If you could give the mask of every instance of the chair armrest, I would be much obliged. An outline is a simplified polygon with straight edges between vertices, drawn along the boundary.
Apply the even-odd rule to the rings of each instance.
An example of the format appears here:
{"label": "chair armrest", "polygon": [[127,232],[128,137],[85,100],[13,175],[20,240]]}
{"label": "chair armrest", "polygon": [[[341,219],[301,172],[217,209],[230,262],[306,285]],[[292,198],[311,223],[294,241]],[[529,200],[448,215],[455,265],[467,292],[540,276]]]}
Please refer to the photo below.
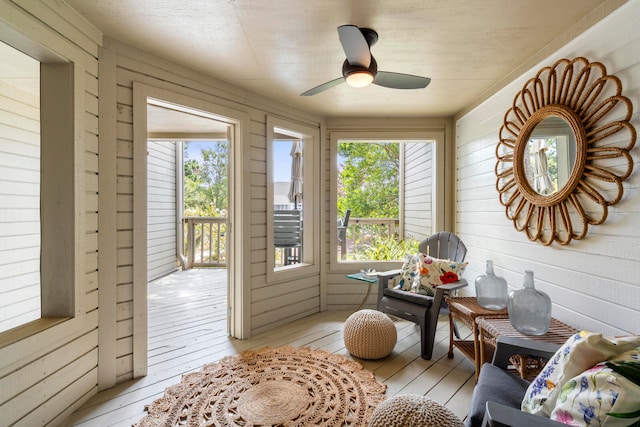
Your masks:
{"label": "chair armrest", "polygon": [[486,404],[486,409],[482,425],[484,427],[554,427],[565,426],[563,424],[544,417],[523,412],[518,408],[513,408],[494,402],[488,401]]}
{"label": "chair armrest", "polygon": [[549,360],[562,345],[559,344],[515,337],[503,336],[499,336],[496,344],[496,348],[493,359],[492,364],[506,370],[509,363],[509,359],[512,355],[519,354],[524,354],[541,357]]}
{"label": "chair armrest", "polygon": [[[446,284],[440,285],[435,288],[435,293],[433,303],[433,307],[441,307],[443,300],[444,302],[445,295],[451,295],[452,291],[468,286],[466,279],[460,279],[458,281]],[[436,311],[435,313],[436,315],[441,311]]]}
{"label": "chair armrest", "polygon": [[379,304],[383,296],[384,289],[388,287],[389,280],[401,273],[401,269],[396,269],[394,270],[383,271],[377,273],[378,279],[378,294],[377,299]]}
{"label": "chair armrest", "polygon": [[402,269],[393,269],[395,270],[391,270],[379,272],[377,274],[380,293],[384,288],[388,287],[388,284],[389,280],[400,274],[401,270]]}
{"label": "chair armrest", "polygon": [[454,290],[455,290],[468,286],[468,283],[466,279],[461,279],[457,281],[450,283],[437,286],[436,290],[439,289],[450,292]]}
{"label": "chair armrest", "polygon": [[378,271],[377,276],[380,278],[384,278],[389,279],[394,277],[399,274],[400,274],[401,270],[402,269],[393,269],[395,270],[391,270],[379,272]]}

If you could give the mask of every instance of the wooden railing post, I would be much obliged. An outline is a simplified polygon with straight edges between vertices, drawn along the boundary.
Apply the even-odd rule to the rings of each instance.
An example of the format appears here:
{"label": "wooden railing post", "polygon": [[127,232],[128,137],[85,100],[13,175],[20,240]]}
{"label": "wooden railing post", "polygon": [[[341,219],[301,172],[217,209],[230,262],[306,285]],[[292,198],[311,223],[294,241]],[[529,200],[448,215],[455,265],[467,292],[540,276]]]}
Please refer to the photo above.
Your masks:
{"label": "wooden railing post", "polygon": [[[226,234],[222,232],[223,226],[226,223],[227,219],[223,217],[187,217],[183,219],[187,225],[187,241],[186,245],[188,249],[187,264],[186,268],[201,267],[226,267],[226,245],[222,240],[227,238]],[[196,231],[200,231],[199,242],[197,241]]]}
{"label": "wooden railing post", "polygon": [[195,246],[195,228],[193,220],[191,218],[187,219],[188,229],[187,248],[188,246],[188,257],[187,262],[188,268],[192,268],[194,260]]}

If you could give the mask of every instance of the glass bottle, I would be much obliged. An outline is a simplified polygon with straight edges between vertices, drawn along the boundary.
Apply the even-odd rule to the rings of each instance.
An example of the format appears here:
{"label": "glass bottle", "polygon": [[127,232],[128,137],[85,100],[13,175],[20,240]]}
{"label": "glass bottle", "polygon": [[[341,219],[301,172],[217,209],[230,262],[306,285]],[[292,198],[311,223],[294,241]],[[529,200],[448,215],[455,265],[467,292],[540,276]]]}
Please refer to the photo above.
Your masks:
{"label": "glass bottle", "polygon": [[486,274],[477,277],[475,281],[476,296],[479,305],[486,309],[493,310],[502,310],[507,306],[508,294],[508,288],[506,280],[502,277],[494,275],[492,260],[486,260]]}
{"label": "glass bottle", "polygon": [[535,289],[533,272],[528,270],[525,273],[523,288],[509,292],[508,305],[509,318],[513,327],[520,332],[527,335],[544,335],[549,329],[551,318],[551,301],[549,297],[546,293]]}

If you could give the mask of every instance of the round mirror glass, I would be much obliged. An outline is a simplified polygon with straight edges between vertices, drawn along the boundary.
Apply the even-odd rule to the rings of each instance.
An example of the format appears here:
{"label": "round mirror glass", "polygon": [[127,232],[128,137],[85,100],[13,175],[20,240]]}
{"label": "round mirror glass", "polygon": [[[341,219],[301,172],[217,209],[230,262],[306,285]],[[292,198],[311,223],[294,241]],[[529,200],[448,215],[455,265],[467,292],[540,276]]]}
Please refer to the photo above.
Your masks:
{"label": "round mirror glass", "polygon": [[530,186],[536,193],[544,196],[554,194],[566,184],[574,166],[576,157],[576,140],[571,127],[561,117],[551,116],[541,121],[531,132],[523,158],[525,175]]}

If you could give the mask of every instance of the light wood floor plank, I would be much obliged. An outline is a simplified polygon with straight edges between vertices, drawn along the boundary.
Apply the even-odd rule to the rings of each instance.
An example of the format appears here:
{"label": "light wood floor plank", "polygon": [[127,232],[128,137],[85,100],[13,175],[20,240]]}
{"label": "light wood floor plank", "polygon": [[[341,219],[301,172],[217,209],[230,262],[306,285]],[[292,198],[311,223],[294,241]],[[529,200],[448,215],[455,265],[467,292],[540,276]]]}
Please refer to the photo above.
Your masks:
{"label": "light wood floor plank", "polygon": [[[304,346],[350,356],[343,343],[343,323],[354,310],[317,313],[265,332],[246,340],[233,339],[227,335],[226,302],[226,271],[221,269],[195,269],[174,273],[149,284],[148,328],[149,334],[148,375],[143,378],[125,382],[95,395],[73,414],[67,425],[87,427],[128,426],[145,416],[144,405],[162,396],[166,387],[180,382],[182,374],[200,369],[203,365],[246,350],[256,350],[263,347]],[[399,394],[420,394],[444,404],[462,419],[466,416],[474,384],[474,365],[455,349],[453,359],[447,359],[449,336],[448,321],[444,315],[440,317],[432,360],[425,360],[420,357],[420,337],[417,325],[401,320],[395,320],[399,339],[391,355],[381,360],[356,360],[373,373],[379,381],[387,385],[387,397]],[[461,327],[463,336],[469,336],[469,330]]]}

